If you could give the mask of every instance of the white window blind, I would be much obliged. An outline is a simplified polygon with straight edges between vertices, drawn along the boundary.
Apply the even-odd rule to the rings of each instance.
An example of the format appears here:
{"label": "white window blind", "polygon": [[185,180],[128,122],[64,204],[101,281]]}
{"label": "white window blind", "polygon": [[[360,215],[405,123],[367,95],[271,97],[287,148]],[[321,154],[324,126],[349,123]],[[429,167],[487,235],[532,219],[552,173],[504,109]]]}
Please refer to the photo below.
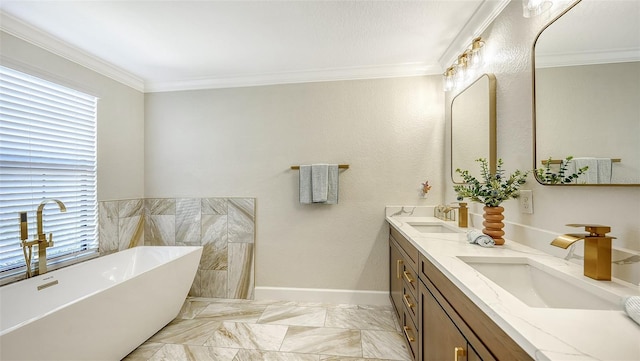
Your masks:
{"label": "white window blind", "polygon": [[[0,67],[0,278],[24,271],[25,262],[20,241],[19,212],[27,210],[29,223],[29,240],[37,239],[36,220],[36,209],[43,199],[58,199],[66,205],[67,212],[62,214],[55,203],[46,204],[43,215],[44,234],[53,233],[54,246],[47,249],[48,264],[97,251],[96,140],[96,116],[97,98],[5,67]],[[33,266],[37,259],[37,247],[34,247]]]}

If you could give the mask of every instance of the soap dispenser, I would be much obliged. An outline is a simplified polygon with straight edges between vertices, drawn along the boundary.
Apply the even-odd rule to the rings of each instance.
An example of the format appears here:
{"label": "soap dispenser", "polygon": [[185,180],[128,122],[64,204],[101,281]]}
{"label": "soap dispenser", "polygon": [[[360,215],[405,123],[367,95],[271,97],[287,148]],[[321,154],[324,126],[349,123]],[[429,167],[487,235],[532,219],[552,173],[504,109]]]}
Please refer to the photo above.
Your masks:
{"label": "soap dispenser", "polygon": [[463,228],[467,228],[468,226],[468,212],[467,203],[465,202],[459,202],[458,211],[458,227]]}

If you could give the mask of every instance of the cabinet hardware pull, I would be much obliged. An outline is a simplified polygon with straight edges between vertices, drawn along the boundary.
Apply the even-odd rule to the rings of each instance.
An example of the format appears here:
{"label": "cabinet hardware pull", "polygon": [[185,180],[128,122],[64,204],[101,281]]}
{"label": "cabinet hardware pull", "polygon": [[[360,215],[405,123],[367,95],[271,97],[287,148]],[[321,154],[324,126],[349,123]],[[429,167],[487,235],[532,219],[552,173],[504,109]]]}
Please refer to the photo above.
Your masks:
{"label": "cabinet hardware pull", "polygon": [[408,271],[404,271],[403,273],[406,279],[409,283],[413,283],[414,281],[415,280],[411,277],[409,272]]}
{"label": "cabinet hardware pull", "polygon": [[414,304],[410,303],[409,300],[409,295],[405,294],[404,293],[403,297],[406,304],[408,308],[413,308],[414,306]]}
{"label": "cabinet hardware pull", "polygon": [[462,347],[455,347],[454,350],[454,359],[455,361],[459,361],[459,357],[461,356],[462,357],[466,356],[466,353],[464,348]]}
{"label": "cabinet hardware pull", "polygon": [[399,259],[398,258],[396,269],[397,279],[400,279],[401,277],[401,265],[403,264],[403,260]]}
{"label": "cabinet hardware pull", "polygon": [[409,336],[408,331],[411,329],[407,326],[404,326],[403,328],[405,335],[407,338],[409,342],[413,342],[416,340],[413,337]]}

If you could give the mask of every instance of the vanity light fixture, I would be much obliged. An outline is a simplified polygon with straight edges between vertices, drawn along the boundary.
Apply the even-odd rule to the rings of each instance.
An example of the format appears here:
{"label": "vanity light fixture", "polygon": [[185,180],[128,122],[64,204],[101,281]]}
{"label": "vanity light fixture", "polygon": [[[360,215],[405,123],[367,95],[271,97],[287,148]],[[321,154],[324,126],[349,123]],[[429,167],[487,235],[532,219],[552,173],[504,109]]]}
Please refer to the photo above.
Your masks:
{"label": "vanity light fixture", "polygon": [[530,18],[535,17],[543,13],[551,8],[553,4],[553,0],[522,0],[523,10],[523,16],[526,18]]}
{"label": "vanity light fixture", "polygon": [[447,92],[453,90],[455,87],[455,68],[456,67],[452,66],[448,68],[447,69],[443,75],[443,81],[444,91]]}
{"label": "vanity light fixture", "polygon": [[463,54],[459,55],[457,61],[455,65],[456,69],[456,75],[455,73],[456,82],[455,80],[456,85],[462,85],[466,83],[466,81],[469,77],[469,70],[468,51],[465,51]]}
{"label": "vanity light fixture", "polygon": [[473,39],[471,46],[469,50],[469,66],[473,68],[477,68],[484,63],[484,47],[485,43],[480,37],[476,37],[478,38]]}
{"label": "vanity light fixture", "polygon": [[484,41],[479,37],[473,39],[471,45],[463,53],[458,56],[456,60],[443,74],[443,87],[445,92],[464,87],[473,76],[475,74],[475,70],[481,66],[484,62],[483,53]]}

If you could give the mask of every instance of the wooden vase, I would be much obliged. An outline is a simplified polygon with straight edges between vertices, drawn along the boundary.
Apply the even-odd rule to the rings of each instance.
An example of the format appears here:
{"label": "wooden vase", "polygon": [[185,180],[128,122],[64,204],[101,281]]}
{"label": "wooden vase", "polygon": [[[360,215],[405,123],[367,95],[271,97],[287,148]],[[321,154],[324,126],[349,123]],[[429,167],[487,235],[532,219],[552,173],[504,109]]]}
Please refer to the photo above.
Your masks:
{"label": "wooden vase", "polygon": [[485,206],[483,209],[484,210],[483,219],[484,217],[483,227],[484,225],[483,233],[493,238],[496,245],[501,245],[505,243],[505,241],[503,237],[505,233],[503,230],[504,224],[502,221],[504,218],[503,214],[504,208],[500,206],[494,207]]}

